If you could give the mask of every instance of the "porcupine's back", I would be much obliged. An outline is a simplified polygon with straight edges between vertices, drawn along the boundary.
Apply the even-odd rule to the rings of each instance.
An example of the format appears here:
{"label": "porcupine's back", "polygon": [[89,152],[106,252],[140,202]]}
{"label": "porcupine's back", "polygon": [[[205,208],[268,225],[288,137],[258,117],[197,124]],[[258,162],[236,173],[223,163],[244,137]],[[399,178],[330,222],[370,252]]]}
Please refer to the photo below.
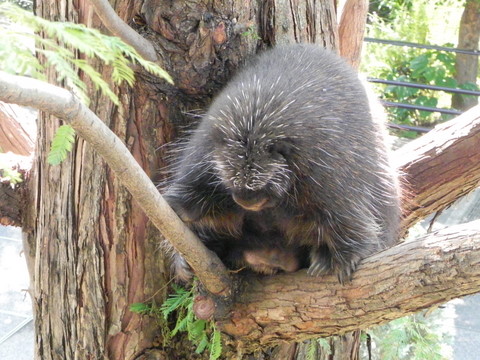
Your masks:
{"label": "porcupine's back", "polygon": [[[339,57],[315,45],[300,44],[291,46],[278,47],[257,57],[253,64],[240,72],[216,98],[200,127],[211,136],[209,140],[216,170],[224,186],[246,204],[256,201],[266,195],[274,200],[270,206],[285,205],[294,212],[322,211],[327,216],[341,208],[345,227],[350,221],[364,224],[364,236],[372,235],[371,243],[359,250],[367,255],[377,248],[392,242],[396,235],[399,214],[397,184],[389,163],[385,144],[383,127],[372,115],[366,92],[356,73]],[[362,212],[354,211],[349,219],[349,209],[362,208]]]}

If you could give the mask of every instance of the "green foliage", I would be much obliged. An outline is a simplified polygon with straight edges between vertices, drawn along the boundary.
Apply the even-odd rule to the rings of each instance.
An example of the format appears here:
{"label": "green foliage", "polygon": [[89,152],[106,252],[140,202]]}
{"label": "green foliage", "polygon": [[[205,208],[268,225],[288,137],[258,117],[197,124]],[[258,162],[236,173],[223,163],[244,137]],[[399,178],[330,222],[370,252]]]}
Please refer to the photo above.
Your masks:
{"label": "green foliage", "polygon": [[[409,52],[400,62],[393,63],[391,68],[386,71],[382,72],[380,76],[389,80],[393,80],[448,87],[454,88],[458,85],[454,77],[454,73],[455,55],[451,53],[428,50],[414,50]],[[430,107],[435,107],[439,106],[439,98],[440,94],[436,91],[389,85],[384,88],[384,98],[388,100]],[[438,120],[437,115],[425,111],[391,108],[391,112],[398,123],[408,123],[412,122],[422,125],[428,125]],[[449,117],[443,116],[441,120],[445,120]]]}
{"label": "green foliage", "polygon": [[436,326],[434,315],[430,320],[422,313],[395,320],[385,325],[372,329],[369,333],[372,339],[372,358],[375,360],[407,360],[411,359],[422,360],[446,360],[448,357],[442,353],[442,342],[446,342],[449,340],[442,335]]}
{"label": "green foliage", "polygon": [[254,40],[261,40],[261,38],[258,33],[255,27],[253,26],[249,26],[246,31],[244,31],[241,35],[245,37],[250,38]]}
{"label": "green foliage", "polygon": [[[115,104],[119,105],[119,100],[108,84],[94,68],[89,63],[88,59],[98,59],[107,65],[112,65],[112,82],[117,85],[125,82],[132,87],[134,83],[134,72],[129,64],[139,64],[149,72],[172,83],[170,76],[156,64],[145,60],[131,47],[118,38],[104,35],[97,30],[88,28],[83,25],[65,22],[52,22],[36,16],[31,13],[9,3],[0,3],[0,15],[5,17],[15,24],[15,27],[0,27],[0,67],[4,71],[15,74],[26,75],[45,80],[44,72],[47,67],[53,67],[56,71],[58,81],[64,81],[87,105],[86,87],[80,76],[81,72],[90,79],[97,89],[110,98]],[[42,55],[47,59],[45,65],[41,64],[35,53]],[[82,53],[86,58],[78,58],[77,52]],[[39,33],[43,33],[45,37],[40,37]]]}
{"label": "green foliage", "polygon": [[52,165],[57,165],[61,163],[67,157],[67,153],[71,151],[75,140],[75,132],[73,128],[69,125],[63,125],[58,128],[51,145],[50,151],[47,158],[47,162]]}
{"label": "green foliage", "polygon": [[[23,75],[28,75],[41,80],[46,80],[44,73],[47,67],[51,67],[55,69],[58,82],[62,82],[74,92],[84,103],[88,104],[89,100],[86,93],[87,87],[83,80],[82,74],[90,79],[96,88],[109,98],[114,104],[119,105],[119,99],[98,71],[90,64],[92,59],[100,59],[104,64],[112,66],[112,78],[113,84],[119,85],[125,82],[130,86],[134,85],[135,77],[130,64],[139,64],[147,71],[172,83],[171,77],[156,64],[145,60],[130,46],[124,43],[120,38],[103,35],[97,30],[88,28],[83,25],[65,22],[51,22],[36,16],[8,2],[1,2],[0,7],[0,16],[6,18],[16,26],[0,26],[0,69],[9,73]],[[58,164],[66,158],[67,152],[71,150],[74,138],[74,130],[70,127],[61,127],[54,137],[48,159],[49,164]],[[43,56],[46,64],[41,64],[36,54]],[[85,56],[79,57],[78,52]]]}
{"label": "green foliage", "polygon": [[193,311],[194,288],[187,290],[177,285],[173,285],[174,293],[167,298],[160,308],[157,308],[152,305],[148,304],[137,303],[130,306],[130,310],[140,314],[161,316],[164,320],[168,320],[171,315],[175,313],[176,319],[173,329],[167,333],[171,338],[180,332],[186,332],[189,340],[196,346],[195,352],[199,354],[208,349],[210,354],[210,360],[215,360],[219,358],[222,352],[221,333],[217,330],[213,321],[208,321],[196,318]]}
{"label": "green foliage", "polygon": [[[370,15],[367,31],[369,37],[385,39],[400,40],[426,44],[430,43],[439,44],[452,47],[456,37],[456,32],[462,9],[462,3],[457,0],[420,0],[414,1],[404,0],[388,1],[380,0],[373,3],[373,8],[379,13]],[[454,53],[394,46],[382,44],[367,43],[362,64],[366,67],[362,70],[370,76],[384,79],[418,83],[448,87],[459,87],[454,77],[455,69],[455,57]],[[450,107],[451,95],[440,91],[436,91],[395,86],[388,86],[376,85],[385,100],[431,107]],[[403,109],[391,107],[387,109],[391,121],[402,124],[422,126],[430,126],[440,121],[449,120],[451,116],[423,111]]]}
{"label": "green foliage", "polygon": [[6,2],[10,2],[14,3],[24,9],[28,10],[32,10],[33,8],[33,0],[0,0],[0,3]]}
{"label": "green foliage", "polygon": [[313,339],[309,340],[309,344],[308,344],[306,356],[306,360],[316,360],[318,357],[318,352],[319,348],[321,349],[321,353],[323,356],[321,357],[326,357],[332,353],[331,347],[329,341],[325,338],[316,338],[318,339]]}
{"label": "green foliage", "polygon": [[412,7],[412,0],[374,0],[369,2],[369,12],[374,13],[378,16],[384,21],[388,22],[394,20],[398,12],[405,10],[403,9],[410,10]]}
{"label": "green foliage", "polygon": [[5,164],[0,160],[0,183],[2,182],[6,182],[13,186],[14,185],[19,183],[23,181],[21,174],[17,171],[13,169],[9,166]]}

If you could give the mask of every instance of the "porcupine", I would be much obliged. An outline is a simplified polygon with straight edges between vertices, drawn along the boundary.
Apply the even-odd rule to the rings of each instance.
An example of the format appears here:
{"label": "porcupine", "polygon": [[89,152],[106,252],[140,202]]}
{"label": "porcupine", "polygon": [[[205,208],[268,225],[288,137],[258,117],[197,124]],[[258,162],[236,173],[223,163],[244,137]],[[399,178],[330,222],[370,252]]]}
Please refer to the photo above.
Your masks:
{"label": "porcupine", "polygon": [[[171,184],[164,196],[177,213],[198,233],[200,238],[230,267],[245,265],[262,273],[274,273],[279,270],[293,271],[306,264],[310,275],[316,276],[333,271],[342,283],[350,279],[360,260],[392,244],[396,239],[400,213],[397,179],[389,162],[382,123],[374,115],[365,89],[354,70],[335,54],[314,44],[296,44],[268,50],[254,59],[251,65],[238,73],[217,96],[183,151]],[[186,280],[191,276],[188,265],[179,254],[174,254],[174,270],[180,279]]]}

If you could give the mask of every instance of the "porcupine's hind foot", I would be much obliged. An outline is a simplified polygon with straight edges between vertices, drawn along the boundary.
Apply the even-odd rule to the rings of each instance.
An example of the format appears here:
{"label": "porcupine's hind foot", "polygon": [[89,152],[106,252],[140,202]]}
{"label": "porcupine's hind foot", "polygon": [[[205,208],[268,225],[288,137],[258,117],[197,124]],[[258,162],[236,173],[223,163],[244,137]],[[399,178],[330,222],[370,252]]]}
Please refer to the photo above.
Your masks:
{"label": "porcupine's hind foot", "polygon": [[243,254],[244,260],[252,270],[258,273],[269,275],[275,274],[280,271],[289,272],[293,272],[297,270],[301,267],[301,262],[294,249],[280,248],[259,248],[261,249],[245,250]]}
{"label": "porcupine's hind foot", "polygon": [[178,253],[174,251],[171,257],[171,272],[174,278],[175,282],[182,284],[186,284],[190,283],[194,275],[191,268],[183,257],[183,256]]}

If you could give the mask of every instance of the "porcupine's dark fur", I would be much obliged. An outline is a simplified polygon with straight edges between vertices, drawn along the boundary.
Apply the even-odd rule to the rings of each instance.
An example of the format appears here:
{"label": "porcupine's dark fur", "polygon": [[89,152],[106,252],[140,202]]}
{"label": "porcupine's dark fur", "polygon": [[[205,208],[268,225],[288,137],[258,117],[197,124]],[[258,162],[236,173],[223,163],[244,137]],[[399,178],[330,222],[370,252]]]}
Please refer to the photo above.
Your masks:
{"label": "porcupine's dark fur", "polygon": [[[188,222],[206,244],[231,267],[245,265],[261,272],[273,273],[279,270],[294,271],[306,263],[312,276],[334,271],[341,282],[349,280],[359,261],[393,243],[396,239],[400,213],[397,181],[388,159],[382,124],[375,119],[365,89],[354,71],[336,55],[315,45],[299,44],[272,49],[257,57],[250,66],[243,70],[219,93],[185,148],[170,186],[164,196],[184,221]],[[188,266],[179,254],[174,254],[174,267],[178,277],[185,281],[190,275]]]}

